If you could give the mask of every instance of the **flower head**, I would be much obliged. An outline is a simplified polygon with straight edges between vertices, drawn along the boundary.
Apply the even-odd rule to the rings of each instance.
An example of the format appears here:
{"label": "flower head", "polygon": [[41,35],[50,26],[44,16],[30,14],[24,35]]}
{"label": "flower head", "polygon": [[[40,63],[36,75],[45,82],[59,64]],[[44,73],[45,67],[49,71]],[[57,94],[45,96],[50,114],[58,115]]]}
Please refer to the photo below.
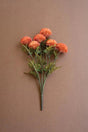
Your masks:
{"label": "flower head", "polygon": [[57,42],[55,40],[51,39],[49,39],[48,41],[47,39],[46,45],[49,46],[56,46]]}
{"label": "flower head", "polygon": [[46,38],[45,36],[41,34],[38,34],[34,36],[33,40],[40,42],[44,41]]}
{"label": "flower head", "polygon": [[43,28],[42,30],[41,28],[40,34],[42,34],[46,37],[48,37],[52,34],[51,30],[47,28]]}
{"label": "flower head", "polygon": [[26,36],[24,37],[20,40],[21,45],[22,44],[26,44],[25,45],[29,44],[32,40],[30,37]]}
{"label": "flower head", "polygon": [[68,52],[68,49],[66,45],[62,43],[58,43],[56,46],[56,47],[60,52],[64,53]]}
{"label": "flower head", "polygon": [[31,41],[28,46],[30,48],[36,49],[39,45],[40,47],[40,43],[36,41]]}

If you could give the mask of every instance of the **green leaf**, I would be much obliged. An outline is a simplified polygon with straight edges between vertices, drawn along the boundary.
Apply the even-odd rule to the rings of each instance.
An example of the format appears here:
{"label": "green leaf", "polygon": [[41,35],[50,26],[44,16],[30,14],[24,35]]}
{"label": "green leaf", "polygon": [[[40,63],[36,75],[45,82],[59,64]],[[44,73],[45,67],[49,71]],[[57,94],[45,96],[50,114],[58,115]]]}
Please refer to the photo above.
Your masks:
{"label": "green leaf", "polygon": [[35,52],[35,56],[37,53],[37,55],[41,53],[40,47],[37,47]]}
{"label": "green leaf", "polygon": [[58,53],[59,52],[55,50],[54,49],[53,54],[55,58],[56,59],[57,59]]}
{"label": "green leaf", "polygon": [[34,49],[30,48],[29,49],[27,45],[22,45],[26,52],[33,58],[32,55],[34,53]]}
{"label": "green leaf", "polygon": [[37,54],[36,52],[35,54],[36,58],[36,62],[41,64],[42,60],[42,56]]}
{"label": "green leaf", "polygon": [[46,74],[47,75],[51,73],[57,69],[62,67],[61,66],[57,67],[56,68],[55,63],[51,62],[45,66],[44,70]]}
{"label": "green leaf", "polygon": [[41,64],[33,62],[35,61],[33,60],[29,60],[28,64],[31,69],[36,71],[37,72],[41,72]]}
{"label": "green leaf", "polygon": [[34,69],[34,65],[33,67],[34,61],[32,60],[31,59],[28,63],[29,67],[32,69]]}
{"label": "green leaf", "polygon": [[49,54],[53,49],[53,47],[51,46],[47,47],[46,46],[46,50],[45,48],[44,53]]}
{"label": "green leaf", "polygon": [[38,77],[35,71],[30,71],[29,73],[33,76],[38,79]]}
{"label": "green leaf", "polygon": [[38,77],[35,71],[31,70],[31,71],[27,73],[25,71],[24,74],[28,75],[32,75],[34,77],[38,79]]}
{"label": "green leaf", "polygon": [[37,64],[36,62],[35,67],[38,73],[39,72],[41,71],[41,66],[38,62]]}

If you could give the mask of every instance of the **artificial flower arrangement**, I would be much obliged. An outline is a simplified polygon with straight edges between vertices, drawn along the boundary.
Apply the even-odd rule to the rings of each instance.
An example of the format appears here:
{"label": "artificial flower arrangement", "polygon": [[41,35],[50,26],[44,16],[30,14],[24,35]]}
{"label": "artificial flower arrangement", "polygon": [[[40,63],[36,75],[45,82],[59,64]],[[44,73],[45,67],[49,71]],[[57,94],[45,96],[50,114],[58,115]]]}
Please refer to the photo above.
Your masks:
{"label": "artificial flower arrangement", "polygon": [[27,73],[25,74],[29,74],[36,78],[39,82],[40,94],[40,99],[41,105],[40,109],[42,112],[43,108],[43,95],[44,87],[46,79],[50,73],[51,73],[57,69],[61,67],[59,66],[58,68],[56,65],[56,60],[59,54],[62,53],[66,53],[68,50],[67,46],[65,44],[61,43],[57,43],[54,39],[50,39],[50,35],[52,34],[51,30],[47,28],[44,28],[40,30],[40,33],[36,34],[33,39],[33,40],[28,36],[23,37],[20,41],[21,44],[24,50],[27,54],[29,58],[28,63],[28,65],[30,69],[31,70]]}

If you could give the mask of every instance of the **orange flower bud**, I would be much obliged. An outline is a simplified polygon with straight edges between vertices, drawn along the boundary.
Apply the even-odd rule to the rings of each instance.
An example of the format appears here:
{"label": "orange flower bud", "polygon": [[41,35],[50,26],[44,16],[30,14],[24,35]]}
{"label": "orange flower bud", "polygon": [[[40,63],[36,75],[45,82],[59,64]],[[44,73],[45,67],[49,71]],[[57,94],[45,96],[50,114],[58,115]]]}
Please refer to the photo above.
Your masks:
{"label": "orange flower bud", "polygon": [[42,34],[46,37],[48,37],[52,34],[51,30],[47,28],[43,28],[42,30],[41,28],[40,34]]}
{"label": "orange flower bud", "polygon": [[21,45],[22,44],[26,44],[25,45],[29,44],[32,40],[30,37],[26,36],[24,37],[20,40]]}
{"label": "orange flower bud", "polygon": [[39,45],[40,47],[40,43],[36,41],[31,41],[28,46],[30,48],[36,49]]}
{"label": "orange flower bud", "polygon": [[56,46],[56,47],[59,51],[63,53],[68,52],[68,49],[66,45],[62,43],[58,43]]}
{"label": "orange flower bud", "polygon": [[55,40],[51,39],[49,39],[48,41],[47,39],[46,45],[51,46],[56,46],[57,42]]}
{"label": "orange flower bud", "polygon": [[38,34],[34,36],[33,40],[40,42],[44,41],[46,39],[44,35],[40,34]]}

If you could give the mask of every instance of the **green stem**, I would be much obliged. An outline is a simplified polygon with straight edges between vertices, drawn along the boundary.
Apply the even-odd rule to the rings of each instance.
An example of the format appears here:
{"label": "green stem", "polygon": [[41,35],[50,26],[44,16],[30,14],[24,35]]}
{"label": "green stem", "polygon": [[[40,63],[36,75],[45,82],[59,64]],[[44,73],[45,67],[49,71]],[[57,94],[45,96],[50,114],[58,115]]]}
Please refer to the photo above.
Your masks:
{"label": "green stem", "polygon": [[33,60],[33,57],[30,51],[27,47],[28,46],[23,45],[23,46],[31,57]]}
{"label": "green stem", "polygon": [[35,65],[31,62],[33,61],[30,61],[33,66],[36,73],[38,77],[39,83],[41,85],[40,81],[40,77],[38,72],[37,71]]}
{"label": "green stem", "polygon": [[50,55],[48,56],[49,58],[49,64],[50,62]]}
{"label": "green stem", "polygon": [[43,95],[44,87],[46,79],[46,77],[45,77],[43,82],[43,84],[41,79],[41,82],[40,91],[41,89],[40,93],[40,97],[41,107],[40,106],[41,110],[40,108],[41,112],[43,109]]}
{"label": "green stem", "polygon": [[41,107],[40,109],[42,112],[43,108],[43,94],[41,94],[40,97],[41,103]]}

